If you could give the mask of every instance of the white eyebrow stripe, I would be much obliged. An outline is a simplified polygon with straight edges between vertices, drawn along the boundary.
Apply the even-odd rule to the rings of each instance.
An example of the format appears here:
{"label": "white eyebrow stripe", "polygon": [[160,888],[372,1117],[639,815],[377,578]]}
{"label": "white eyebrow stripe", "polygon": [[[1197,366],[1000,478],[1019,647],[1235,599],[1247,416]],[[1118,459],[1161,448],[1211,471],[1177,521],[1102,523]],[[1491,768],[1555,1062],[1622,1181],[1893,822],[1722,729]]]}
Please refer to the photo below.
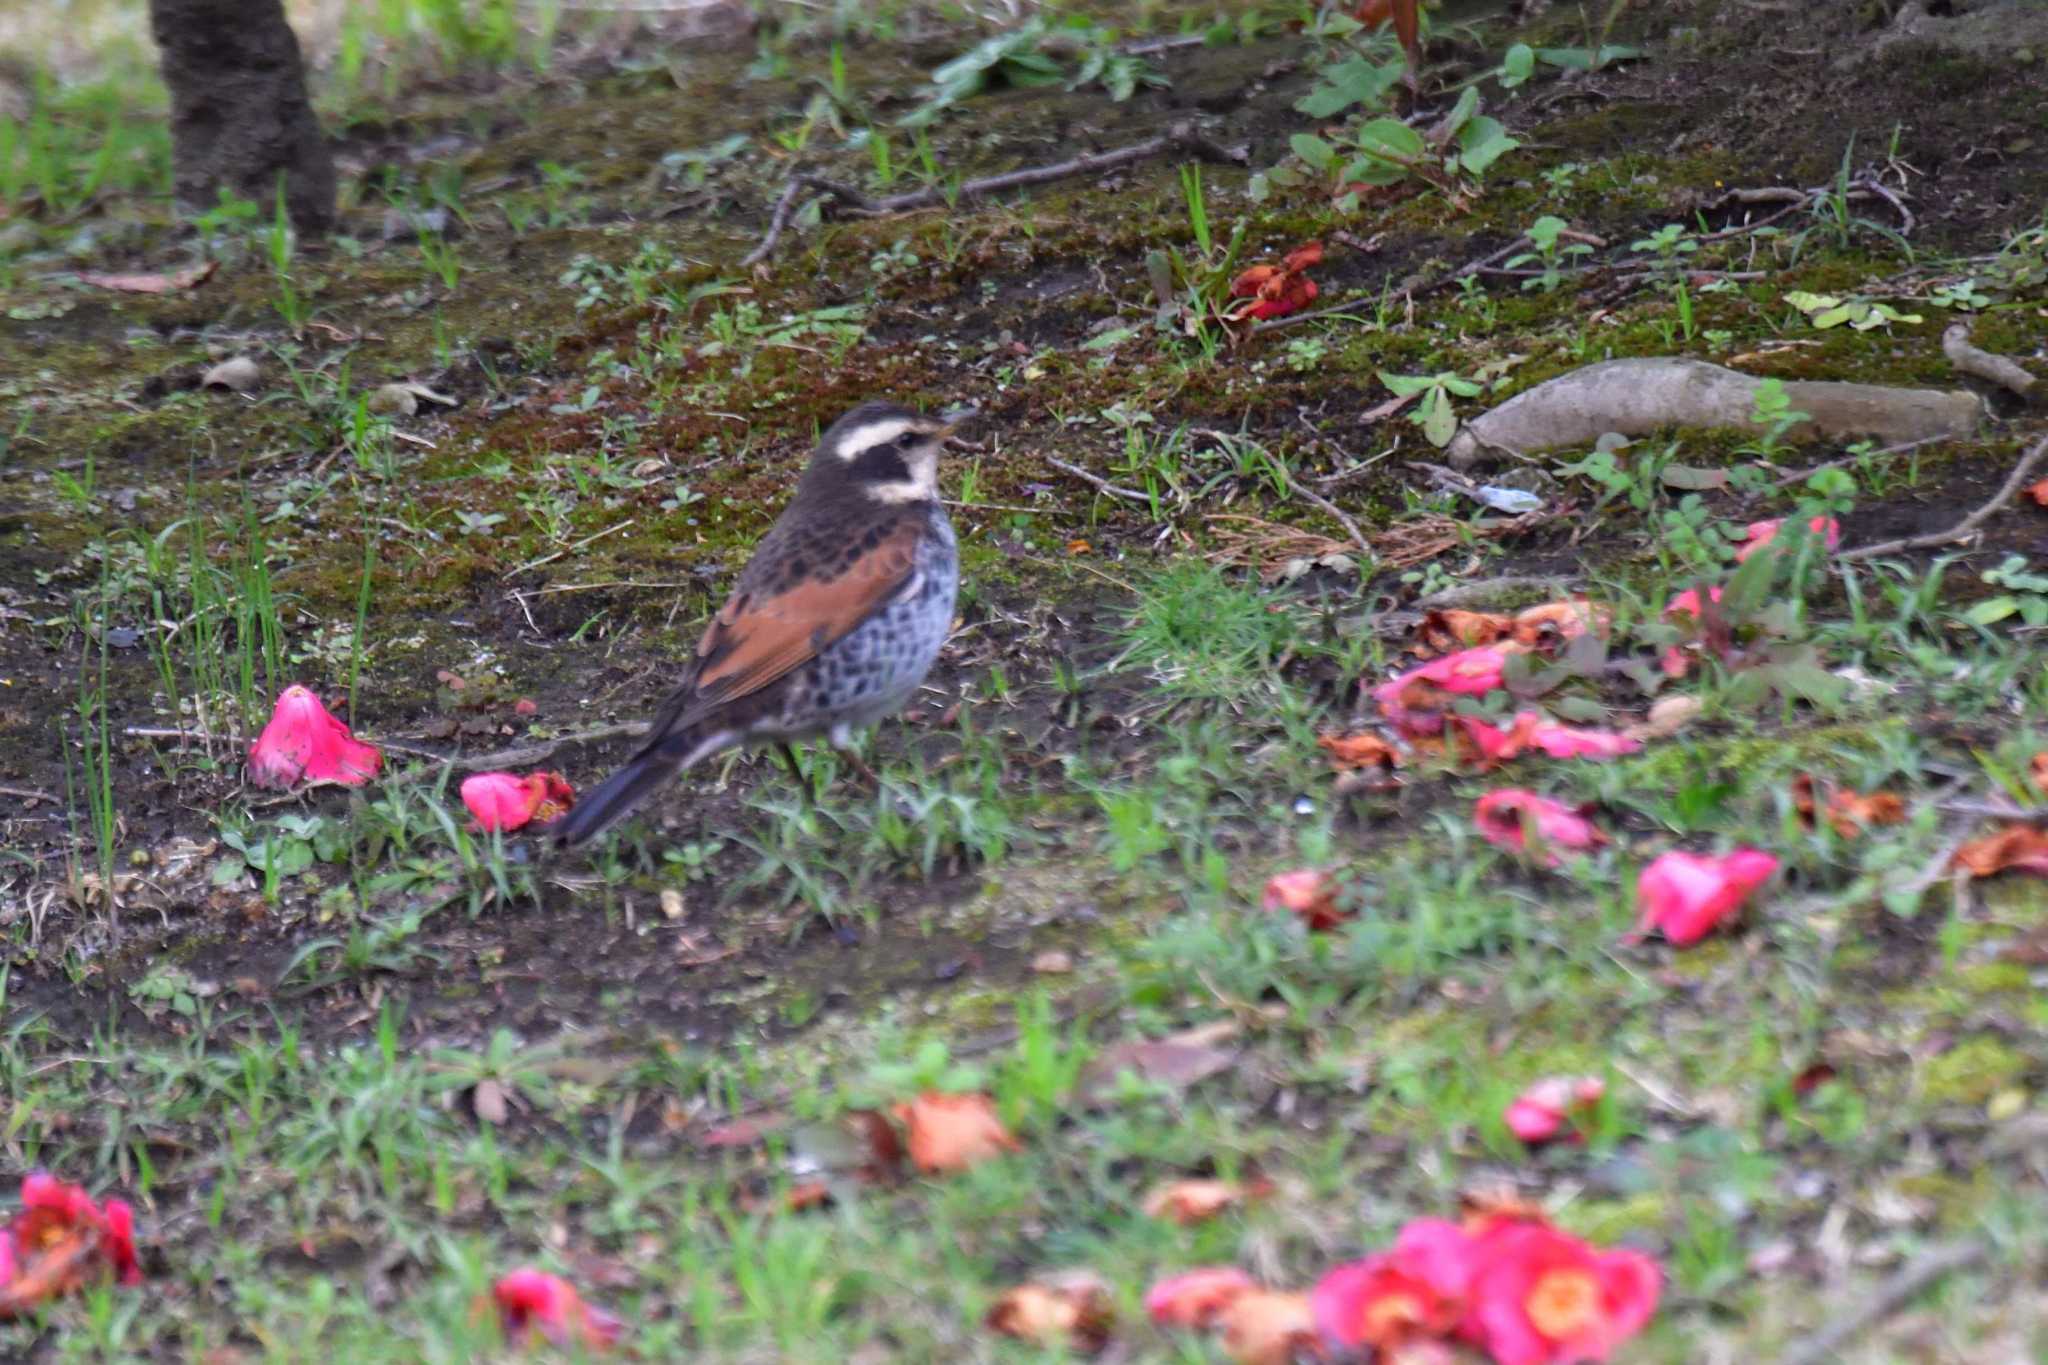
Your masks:
{"label": "white eyebrow stripe", "polygon": [[898,418],[880,420],[864,424],[846,433],[839,442],[836,452],[843,460],[852,461],[870,449],[897,439],[912,428],[911,420]]}

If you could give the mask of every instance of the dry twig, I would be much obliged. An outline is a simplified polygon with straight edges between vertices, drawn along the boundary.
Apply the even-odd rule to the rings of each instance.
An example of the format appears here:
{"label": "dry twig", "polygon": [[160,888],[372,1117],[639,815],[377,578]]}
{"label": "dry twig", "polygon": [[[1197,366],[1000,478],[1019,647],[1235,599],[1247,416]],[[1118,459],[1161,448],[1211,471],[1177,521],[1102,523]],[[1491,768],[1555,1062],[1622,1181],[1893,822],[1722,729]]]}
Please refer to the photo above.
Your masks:
{"label": "dry twig", "polygon": [[1958,372],[1995,383],[2024,398],[2028,398],[2037,378],[2012,359],[1983,350],[1970,341],[1971,328],[1968,322],[1956,322],[1946,329],[1942,338],[1943,353]]}
{"label": "dry twig", "polygon": [[1967,537],[1983,523],[2014,500],[2032,472],[2048,453],[2048,438],[2043,438],[2016,463],[2006,480],[1991,498],[1949,529],[1856,548],[1836,556],[1837,562],[1856,562],[1903,551],[1947,545]]}
{"label": "dry twig", "polygon": [[1151,503],[1151,497],[1144,492],[1116,485],[1096,474],[1056,457],[1047,455],[1043,457],[1048,464],[1088,483],[1106,495],[1147,504]]}
{"label": "dry twig", "polygon": [[1781,1358],[1781,1365],[1820,1365],[1841,1359],[1842,1349],[1858,1335],[1899,1310],[1947,1275],[1973,1266],[1988,1255],[1991,1247],[1981,1239],[1975,1239],[1939,1244],[1924,1251],[1877,1287],[1868,1297],[1832,1318],[1824,1326],[1791,1346]]}
{"label": "dry twig", "polygon": [[1124,147],[962,182],[956,189],[933,187],[874,199],[845,184],[805,172],[792,175],[771,210],[769,224],[760,243],[739,262],[742,268],[755,266],[773,252],[806,190],[862,216],[878,216],[952,204],[989,194],[1085,175],[1095,174],[1171,152],[1181,152],[1209,162],[1242,163],[1248,155],[1243,149],[1226,148],[1185,122],[1173,125],[1164,133]]}

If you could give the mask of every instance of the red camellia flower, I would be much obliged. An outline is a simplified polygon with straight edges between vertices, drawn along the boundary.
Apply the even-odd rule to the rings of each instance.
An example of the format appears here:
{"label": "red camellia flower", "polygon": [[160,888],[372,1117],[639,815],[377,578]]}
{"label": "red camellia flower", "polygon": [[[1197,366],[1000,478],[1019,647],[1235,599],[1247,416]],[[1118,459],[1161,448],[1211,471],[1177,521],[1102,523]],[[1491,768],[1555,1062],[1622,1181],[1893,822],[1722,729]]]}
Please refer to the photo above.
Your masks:
{"label": "red camellia flower", "polygon": [[[1529,1086],[1504,1110],[1503,1121],[1519,1140],[1532,1145],[1548,1142],[1565,1132],[1568,1122],[1589,1115],[1604,1096],[1605,1086],[1603,1079],[1589,1076],[1571,1077],[1560,1076],[1542,1079]],[[1577,1137],[1575,1129],[1568,1136]]]}
{"label": "red camellia flower", "polygon": [[1236,1267],[1212,1267],[1192,1269],[1160,1280],[1149,1289],[1144,1300],[1146,1310],[1154,1322],[1164,1326],[1188,1328],[1207,1327],[1236,1298],[1258,1288],[1250,1276]]}
{"label": "red camellia flower", "polygon": [[1255,265],[1243,271],[1231,282],[1231,297],[1251,300],[1231,313],[1233,319],[1266,319],[1284,316],[1304,309],[1318,297],[1318,287],[1304,272],[1323,260],[1323,248],[1319,242],[1310,242],[1289,253],[1278,267],[1268,264]]}
{"label": "red camellia flower", "polygon": [[1276,875],[1268,880],[1261,905],[1265,911],[1293,913],[1309,930],[1318,932],[1332,929],[1351,916],[1337,904],[1338,884],[1327,870],[1305,868]]}
{"label": "red camellia flower", "polygon": [[[1746,561],[1751,555],[1771,545],[1783,523],[1783,519],[1768,519],[1748,524],[1745,542],[1737,549],[1736,556],[1738,562]],[[1809,526],[1814,533],[1825,537],[1827,549],[1832,551],[1838,548],[1841,538],[1841,527],[1835,519],[1822,515],[1811,519]]]}
{"label": "red camellia flower", "polygon": [[578,1343],[587,1349],[607,1348],[621,1335],[620,1320],[583,1302],[576,1289],[563,1277],[525,1266],[501,1277],[492,1288],[503,1332],[509,1341],[522,1344],[538,1336],[559,1347]]}
{"label": "red camellia flower", "polygon": [[1639,873],[1638,900],[1641,919],[1635,938],[1659,929],[1676,946],[1694,944],[1741,907],[1753,891],[1774,874],[1780,864],[1774,855],[1747,847],[1719,857],[1672,851],[1660,855]]}
{"label": "red camellia flower", "polygon": [[355,740],[346,725],[327,711],[317,695],[301,685],[291,685],[279,696],[272,716],[251,749],[248,759],[249,778],[258,785],[283,788],[302,781],[361,785],[377,773],[381,757],[376,747]]}
{"label": "red camellia flower", "polygon": [[1477,696],[1502,687],[1507,657],[1518,650],[1496,645],[1466,649],[1448,654],[1400,674],[1374,689],[1373,695],[1385,718],[1410,737],[1434,735],[1442,730],[1442,711],[1453,695]]}
{"label": "red camellia flower", "polygon": [[119,1284],[137,1284],[142,1276],[135,1252],[133,1211],[126,1202],[110,1198],[103,1207],[78,1186],[37,1171],[22,1180],[21,1210],[0,1233],[0,1320],[30,1312],[54,1297],[73,1292],[109,1272]]}
{"label": "red camellia flower", "polygon": [[1470,1313],[1461,1333],[1485,1347],[1499,1365],[1565,1365],[1569,1362],[1605,1361],[1618,1344],[1640,1331],[1654,1313],[1661,1286],[1661,1272],[1647,1256],[1626,1249],[1601,1250],[1540,1221],[1503,1221],[1475,1238]]}
{"label": "red camellia flower", "polygon": [[1473,1268],[1473,1240],[1456,1224],[1436,1219],[1418,1219],[1405,1226],[1392,1249],[1333,1269],[1311,1291],[1310,1304],[1317,1328],[1327,1345],[1351,1350],[1366,1346],[1381,1353],[1413,1340],[1449,1335],[1462,1321]]}
{"label": "red camellia flower", "polygon": [[574,804],[574,790],[560,773],[539,772],[520,777],[504,772],[488,772],[470,776],[460,785],[461,798],[481,830],[488,832],[496,830],[514,831],[532,822],[547,823],[557,819]]}
{"label": "red camellia flower", "polygon": [[1519,851],[1528,851],[1532,833],[1551,867],[1560,863],[1560,850],[1583,851],[1607,842],[1607,836],[1587,819],[1583,811],[1527,790],[1507,788],[1486,793],[1476,801],[1472,817],[1482,836],[1490,843]]}

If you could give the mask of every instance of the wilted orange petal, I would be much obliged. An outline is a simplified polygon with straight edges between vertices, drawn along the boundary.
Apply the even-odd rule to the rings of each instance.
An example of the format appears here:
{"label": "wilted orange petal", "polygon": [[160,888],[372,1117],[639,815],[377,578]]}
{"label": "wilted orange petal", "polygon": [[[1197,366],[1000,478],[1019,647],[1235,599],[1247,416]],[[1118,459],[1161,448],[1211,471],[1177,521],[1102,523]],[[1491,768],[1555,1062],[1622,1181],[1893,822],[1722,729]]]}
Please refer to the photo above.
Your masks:
{"label": "wilted orange petal", "polygon": [[1955,854],[1955,863],[1977,877],[1989,877],[2004,871],[2023,871],[2048,876],[2048,831],[2022,824],[2012,824],[1996,834],[1964,844]]}
{"label": "wilted orange petal", "polygon": [[1004,1292],[985,1316],[984,1325],[993,1332],[1041,1345],[1067,1345],[1085,1352],[1097,1351],[1105,1344],[1114,1318],[1107,1284],[1091,1272],[1078,1271],[1016,1286]]}
{"label": "wilted orange petal", "polygon": [[1321,263],[1324,258],[1324,249],[1320,241],[1311,241],[1295,249],[1283,258],[1282,270],[1286,272],[1298,272]]}
{"label": "wilted orange petal", "polygon": [[1906,812],[1903,799],[1895,793],[1882,791],[1866,795],[1845,789],[1834,791],[1828,802],[1828,819],[1841,838],[1854,838],[1868,827],[1895,824],[1904,820]]}
{"label": "wilted orange petal", "polygon": [[1390,769],[1400,763],[1400,752],[1384,738],[1370,734],[1344,736],[1326,734],[1318,737],[1317,744],[1329,754],[1332,766],[1339,770],[1370,768]]}
{"label": "wilted orange petal", "polygon": [[1533,647],[1552,635],[1561,639],[1571,639],[1590,632],[1605,637],[1611,625],[1611,613],[1604,608],[1595,606],[1585,599],[1564,599],[1528,608],[1516,614],[1512,622],[1512,635],[1517,642]]}
{"label": "wilted orange petal", "polygon": [[1250,266],[1233,279],[1230,289],[1231,296],[1243,298],[1257,295],[1264,286],[1281,273],[1280,268],[1269,264]]}
{"label": "wilted orange petal", "polygon": [[1217,1320],[1225,1353],[1239,1365],[1292,1365],[1298,1354],[1320,1357],[1320,1348],[1307,1294],[1253,1289],[1236,1297],[1220,1313]]}
{"label": "wilted orange petal", "polygon": [[1021,1145],[1003,1126],[992,1101],[987,1095],[927,1093],[908,1103],[895,1106],[894,1114],[906,1127],[909,1156],[920,1172],[941,1173],[963,1170],[1007,1152],[1019,1150]]}
{"label": "wilted orange petal", "polygon": [[1333,928],[1351,916],[1336,904],[1337,882],[1326,870],[1307,868],[1276,875],[1267,882],[1262,904],[1268,912],[1284,911],[1295,914],[1311,931],[1323,931]]}
{"label": "wilted orange petal", "polygon": [[2048,507],[2048,479],[2044,479],[2026,488],[2025,493],[2041,506]]}
{"label": "wilted orange petal", "polygon": [[2031,779],[2036,788],[2048,794],[2048,749],[2034,755],[2030,765]]}
{"label": "wilted orange petal", "polygon": [[1501,614],[1455,609],[1440,609],[1427,612],[1417,629],[1424,644],[1435,650],[1488,645],[1502,638],[1515,628],[1514,620]]}
{"label": "wilted orange petal", "polygon": [[1146,1310],[1156,1324],[1169,1327],[1196,1328],[1208,1326],[1238,1297],[1259,1291],[1250,1277],[1238,1268],[1212,1266],[1185,1271],[1158,1281],[1148,1291],[1144,1299]]}
{"label": "wilted orange petal", "polygon": [[1183,1225],[1205,1220],[1242,1201],[1257,1191],[1234,1182],[1212,1179],[1186,1179],[1166,1183],[1157,1187],[1148,1194],[1141,1207],[1148,1216],[1172,1221]]}
{"label": "wilted orange petal", "polygon": [[1811,828],[1814,822],[1816,808],[1815,781],[1809,773],[1800,772],[1793,777],[1790,789],[1793,805],[1804,826]]}

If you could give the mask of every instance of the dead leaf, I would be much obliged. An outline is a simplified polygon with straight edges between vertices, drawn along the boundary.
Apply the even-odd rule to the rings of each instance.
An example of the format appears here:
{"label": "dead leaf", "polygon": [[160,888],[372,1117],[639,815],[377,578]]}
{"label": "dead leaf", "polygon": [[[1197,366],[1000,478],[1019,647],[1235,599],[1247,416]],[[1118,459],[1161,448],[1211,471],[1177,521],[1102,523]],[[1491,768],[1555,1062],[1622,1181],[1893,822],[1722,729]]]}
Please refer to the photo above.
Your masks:
{"label": "dead leaf", "polygon": [[1306,1294],[1254,1289],[1236,1296],[1222,1311],[1217,1320],[1226,1354],[1239,1365],[1292,1365],[1299,1353],[1319,1356],[1318,1336]]}
{"label": "dead leaf", "polygon": [[180,271],[130,274],[81,272],[78,277],[81,283],[94,287],[122,292],[157,295],[194,288],[210,279],[219,269],[218,260],[209,260]]}
{"label": "dead leaf", "polygon": [[1838,789],[1829,797],[1827,813],[1830,824],[1842,838],[1852,839],[1870,827],[1900,823],[1905,819],[1906,811],[1903,799],[1896,793],[1882,791],[1865,795],[1846,789]]}
{"label": "dead leaf", "polygon": [[993,1332],[1044,1346],[1062,1345],[1090,1355],[1106,1345],[1113,1322],[1113,1307],[1108,1283],[1091,1271],[1077,1269],[1015,1286],[1002,1294],[984,1317],[984,1325]]}
{"label": "dead leaf", "polygon": [[1077,1098],[1088,1107],[1105,1102],[1119,1075],[1127,1071],[1144,1080],[1183,1090],[1233,1067],[1239,1053],[1216,1046],[1242,1031],[1236,1020],[1220,1020],[1160,1039],[1121,1043],[1106,1049],[1087,1065],[1076,1086]]}
{"label": "dead leaf", "polygon": [[1650,707],[1644,721],[1625,728],[1624,733],[1639,740],[1668,738],[1690,725],[1703,711],[1703,703],[1698,697],[1688,694],[1677,694],[1660,699]]}
{"label": "dead leaf", "polygon": [[1590,633],[1602,638],[1608,635],[1612,622],[1611,612],[1582,598],[1568,598],[1540,604],[1516,613],[1512,620],[1511,635],[1516,642],[1530,648],[1547,646],[1555,641],[1568,640]]}
{"label": "dead leaf", "polygon": [[454,407],[459,401],[451,396],[440,393],[426,386],[408,381],[396,381],[379,386],[370,392],[366,400],[369,411],[380,414],[399,415],[409,417],[416,414],[421,400]]}
{"label": "dead leaf", "polygon": [[1420,639],[1413,651],[1424,658],[1434,654],[1490,644],[1507,636],[1514,628],[1514,619],[1502,614],[1448,608],[1427,612],[1416,629]]}
{"label": "dead leaf", "polygon": [[921,1171],[929,1174],[958,1172],[1022,1147],[1003,1125],[990,1098],[986,1095],[927,1093],[894,1108],[894,1115],[905,1126],[907,1147],[912,1163]]}
{"label": "dead leaf", "polygon": [[1389,741],[1375,734],[1344,736],[1331,733],[1318,736],[1317,744],[1329,754],[1332,768],[1338,771],[1365,769],[1389,770],[1400,763],[1400,753]]}
{"label": "dead leaf", "polygon": [[200,381],[201,387],[207,389],[224,389],[239,393],[247,393],[257,388],[261,381],[261,368],[254,359],[244,356],[234,356],[219,362],[205,372]]}
{"label": "dead leaf", "polygon": [[495,1079],[485,1078],[477,1082],[472,1091],[472,1107],[477,1117],[484,1122],[494,1125],[502,1125],[506,1120],[508,1113],[508,1098],[504,1086]]}
{"label": "dead leaf", "polygon": [[1072,972],[1074,965],[1072,955],[1063,950],[1053,949],[1038,954],[1032,959],[1031,968],[1035,974],[1062,975]]}
{"label": "dead leaf", "polygon": [[2004,871],[2023,871],[2048,876],[2048,832],[2025,824],[2011,824],[1996,834],[1967,843],[1957,850],[1954,862],[1977,878],[1989,877]]}
{"label": "dead leaf", "polygon": [[1154,1188],[1143,1201],[1142,1210],[1150,1217],[1185,1225],[1203,1221],[1270,1189],[1270,1183],[1261,1181],[1247,1184],[1216,1179],[1183,1179],[1164,1183]]}
{"label": "dead leaf", "polygon": [[682,918],[685,913],[685,903],[681,891],[672,887],[661,889],[658,899],[661,912],[665,918],[673,921]]}

